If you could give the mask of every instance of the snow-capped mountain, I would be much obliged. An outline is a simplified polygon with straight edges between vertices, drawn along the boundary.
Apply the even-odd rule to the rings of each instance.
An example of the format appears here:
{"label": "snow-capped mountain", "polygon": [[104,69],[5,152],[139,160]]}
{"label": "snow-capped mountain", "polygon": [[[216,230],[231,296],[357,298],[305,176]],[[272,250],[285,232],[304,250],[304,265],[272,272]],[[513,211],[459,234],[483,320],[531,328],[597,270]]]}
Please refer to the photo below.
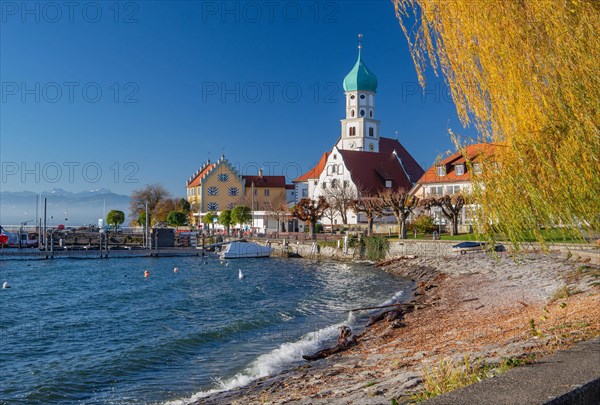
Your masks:
{"label": "snow-capped mountain", "polygon": [[[120,210],[128,214],[129,196],[112,193],[110,190],[104,188],[73,193],[59,188],[51,190],[41,193],[42,204],[37,205],[37,216],[42,217],[42,210],[43,198],[47,198],[47,219],[52,225],[63,224],[70,226],[76,226],[86,224],[96,224],[99,218],[103,218],[104,214],[113,209]],[[36,217],[36,204],[39,194],[34,192],[26,191],[17,192],[4,191],[0,193],[0,225],[17,225],[25,221],[31,221],[28,225],[34,225]],[[127,224],[130,218],[125,218]]]}

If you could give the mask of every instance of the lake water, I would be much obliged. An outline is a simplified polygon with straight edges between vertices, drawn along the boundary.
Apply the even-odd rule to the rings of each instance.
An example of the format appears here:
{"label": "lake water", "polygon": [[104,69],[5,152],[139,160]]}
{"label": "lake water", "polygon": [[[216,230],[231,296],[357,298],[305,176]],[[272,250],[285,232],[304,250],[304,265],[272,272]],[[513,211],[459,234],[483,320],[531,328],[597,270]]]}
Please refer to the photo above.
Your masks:
{"label": "lake water", "polygon": [[[80,403],[149,404],[162,403],[183,404],[215,390],[229,389],[303,362],[300,355],[314,352],[337,339],[337,325],[347,324],[355,328],[364,325],[364,316],[357,320],[347,311],[352,308],[400,301],[408,287],[406,280],[398,279],[365,264],[327,263],[288,259],[250,259],[222,262],[215,258],[188,258],[21,261],[0,261],[0,284],[7,280],[13,288],[0,290],[0,403]],[[243,280],[238,277],[239,268],[245,273]],[[150,271],[150,277],[144,278],[144,270]]]}

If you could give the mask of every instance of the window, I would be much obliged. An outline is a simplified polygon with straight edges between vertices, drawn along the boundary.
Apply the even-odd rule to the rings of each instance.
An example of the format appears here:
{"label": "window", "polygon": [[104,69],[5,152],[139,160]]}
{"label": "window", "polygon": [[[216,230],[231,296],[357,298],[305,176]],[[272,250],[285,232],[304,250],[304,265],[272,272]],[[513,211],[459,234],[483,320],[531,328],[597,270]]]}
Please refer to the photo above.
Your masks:
{"label": "window", "polygon": [[338,159],[337,158],[337,154],[334,154],[333,157],[334,160]]}
{"label": "window", "polygon": [[370,116],[370,118],[373,118],[373,112],[371,109],[369,114]]}
{"label": "window", "polygon": [[322,189],[326,189],[326,184],[324,181],[322,184]]}
{"label": "window", "polygon": [[360,116],[363,117],[365,116],[365,110],[361,110],[360,112]]}
{"label": "window", "polygon": [[318,182],[316,179],[313,184],[316,186],[318,183]]}
{"label": "window", "polygon": [[352,109],[351,112],[351,117],[354,117],[355,115],[355,110]]}
{"label": "window", "polygon": [[370,143],[369,145],[369,149],[370,151],[374,151],[375,147],[373,143]]}
{"label": "window", "polygon": [[458,177],[459,176],[464,174],[464,165],[462,164],[458,164],[460,165],[455,165],[455,173]]}
{"label": "window", "polygon": [[227,182],[229,179],[229,174],[223,173],[218,175],[218,180],[222,182]]}
{"label": "window", "polygon": [[211,211],[218,211],[218,203],[214,202],[209,202],[207,205],[208,210]]}
{"label": "window", "polygon": [[365,99],[365,95],[363,94],[362,94],[359,96],[361,97],[359,98],[364,100]]}
{"label": "window", "polygon": [[481,166],[479,163],[473,163],[473,170],[475,174],[481,174],[482,171]]}
{"label": "window", "polygon": [[444,165],[438,165],[436,168],[437,172],[437,175],[441,177],[446,175],[446,169]]}
{"label": "window", "polygon": [[333,179],[331,182],[331,188],[335,189],[335,187],[336,189],[338,185],[338,181],[337,179]]}
{"label": "window", "polygon": [[443,193],[443,186],[431,186],[429,190],[430,194],[435,195],[442,195]]}
{"label": "window", "polygon": [[218,187],[212,186],[213,187],[208,187],[207,191],[209,196],[217,196],[218,194]]}
{"label": "window", "polygon": [[349,182],[348,180],[344,180],[343,184],[343,188],[348,188],[349,186]]}
{"label": "window", "polygon": [[390,180],[386,180],[385,183],[385,187],[388,188],[392,188],[392,181]]}
{"label": "window", "polygon": [[343,174],[344,168],[345,167],[341,164],[339,164],[337,170],[338,174]]}
{"label": "window", "polygon": [[308,189],[302,189],[302,195],[303,199],[304,197],[308,197]]}
{"label": "window", "polygon": [[351,95],[350,99],[351,98],[353,101],[355,99],[355,95]]}
{"label": "window", "polygon": [[239,194],[239,189],[236,187],[230,187],[228,191],[229,192],[229,196],[238,196]]}
{"label": "window", "polygon": [[336,173],[336,165],[332,165],[331,168],[331,173],[334,174]]}
{"label": "window", "polygon": [[264,196],[266,197],[270,196],[270,189],[265,189],[264,192]]}
{"label": "window", "polygon": [[235,208],[235,203],[229,203],[228,205],[228,209],[230,209],[230,210],[234,208]]}
{"label": "window", "polygon": [[349,135],[351,136],[355,136],[356,134],[356,128],[354,127],[350,127],[349,130]]}
{"label": "window", "polygon": [[374,129],[375,128],[371,127],[369,129],[369,136],[372,137],[374,136]]}

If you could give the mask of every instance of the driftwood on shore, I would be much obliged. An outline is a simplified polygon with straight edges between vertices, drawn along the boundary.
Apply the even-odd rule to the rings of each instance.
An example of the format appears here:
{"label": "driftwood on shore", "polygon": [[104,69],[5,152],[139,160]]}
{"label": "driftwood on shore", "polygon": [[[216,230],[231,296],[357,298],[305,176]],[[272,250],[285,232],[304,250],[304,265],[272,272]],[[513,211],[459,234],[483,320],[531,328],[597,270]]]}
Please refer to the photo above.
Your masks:
{"label": "driftwood on shore", "polygon": [[303,358],[308,361],[312,361],[324,358],[336,353],[346,350],[355,345],[356,345],[356,336],[352,332],[350,328],[346,326],[342,326],[338,329],[340,330],[340,334],[338,338],[337,345],[331,348],[326,349],[319,351],[312,355],[302,355]]}

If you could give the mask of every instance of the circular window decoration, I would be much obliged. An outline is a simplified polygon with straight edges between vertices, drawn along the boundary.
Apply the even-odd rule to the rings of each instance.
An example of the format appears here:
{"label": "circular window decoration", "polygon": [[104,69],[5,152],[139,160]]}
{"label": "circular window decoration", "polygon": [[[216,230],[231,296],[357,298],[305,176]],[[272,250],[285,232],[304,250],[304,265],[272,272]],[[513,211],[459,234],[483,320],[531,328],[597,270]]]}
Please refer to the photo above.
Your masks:
{"label": "circular window decoration", "polygon": [[360,97],[360,99],[365,99],[365,95],[363,94],[361,94]]}
{"label": "circular window decoration", "polygon": [[366,111],[362,110],[360,112],[361,117],[364,117],[365,116],[365,112]]}
{"label": "circular window decoration", "polygon": [[374,144],[372,143],[369,144],[369,149],[370,151],[374,151]]}
{"label": "circular window decoration", "polygon": [[351,95],[350,99],[351,98],[353,101],[355,99],[355,95]]}

